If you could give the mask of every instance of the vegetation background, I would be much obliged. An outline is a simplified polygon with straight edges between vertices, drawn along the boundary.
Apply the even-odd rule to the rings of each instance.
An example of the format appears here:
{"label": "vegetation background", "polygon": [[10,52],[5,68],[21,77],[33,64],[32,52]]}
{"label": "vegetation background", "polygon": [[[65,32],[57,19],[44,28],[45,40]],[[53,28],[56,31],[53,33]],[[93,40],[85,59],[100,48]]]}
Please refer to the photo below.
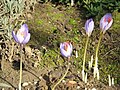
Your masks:
{"label": "vegetation background", "polygon": [[[22,84],[27,83],[27,86],[23,86],[24,90],[26,90],[29,88],[32,90],[49,90],[54,83],[63,75],[66,69],[66,59],[61,56],[59,48],[60,43],[66,41],[71,41],[74,47],[71,62],[71,68],[68,74],[65,79],[66,83],[62,82],[57,88],[57,90],[69,90],[67,89],[76,90],[80,85],[80,90],[87,88],[96,88],[99,90],[105,90],[110,89],[116,90],[120,88],[120,29],[120,1],[118,0],[73,0],[74,3],[72,4],[71,0],[1,0],[0,3],[0,64],[0,84],[1,88],[8,87],[17,88],[18,84],[19,74],[19,63],[20,57],[19,46],[14,41],[11,34],[12,30],[18,30],[23,23],[27,23],[31,34],[31,39],[29,43],[24,47],[23,52],[24,57],[23,60],[23,79]],[[100,29],[99,31],[99,22],[102,16],[107,13],[112,13],[114,22],[112,26],[106,33],[102,39],[102,42],[100,46],[99,59],[100,81],[94,80],[93,77],[92,70],[88,70],[88,61],[90,61],[92,54],[94,58],[96,46],[99,38]],[[90,39],[87,52],[86,63],[86,72],[88,72],[88,83],[90,84],[86,84],[81,81],[81,77],[82,63],[85,43],[86,37],[84,27],[85,21],[90,18],[93,18],[95,23],[95,28]],[[108,86],[108,75],[114,78],[115,85],[111,87]],[[77,83],[74,85],[69,85],[69,81],[74,81]],[[78,56],[76,59],[76,50],[78,52]],[[5,90],[10,89],[6,88]]]}

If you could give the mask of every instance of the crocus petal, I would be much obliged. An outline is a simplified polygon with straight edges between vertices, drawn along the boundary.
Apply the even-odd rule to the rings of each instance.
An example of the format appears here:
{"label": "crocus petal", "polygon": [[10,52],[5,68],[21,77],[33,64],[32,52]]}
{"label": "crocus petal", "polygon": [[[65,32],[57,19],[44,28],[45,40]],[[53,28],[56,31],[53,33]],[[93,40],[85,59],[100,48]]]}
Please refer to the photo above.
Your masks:
{"label": "crocus petal", "polygon": [[68,45],[67,52],[64,48],[64,47],[66,43],[66,42],[62,43],[60,45],[60,51],[62,55],[62,56],[66,57],[70,57],[72,53],[72,44],[70,42]]}
{"label": "crocus petal", "polygon": [[111,13],[108,13],[106,14],[101,18],[100,23],[100,29],[104,32],[110,28],[113,22],[112,16]]}
{"label": "crocus petal", "polygon": [[21,43],[25,44],[29,42],[28,41],[30,40],[30,33],[28,33],[26,37],[25,37],[23,42]]}
{"label": "crocus petal", "polygon": [[69,57],[69,53],[68,53],[64,50],[64,46],[61,42],[60,47],[60,51],[62,55],[62,56],[67,57]]}
{"label": "crocus petal", "polygon": [[72,54],[72,50],[73,48],[71,42],[68,47],[68,52],[70,52],[70,56]]}
{"label": "crocus petal", "polygon": [[16,35],[16,36],[18,40],[18,41],[21,45],[22,41],[23,43],[24,37],[19,34]]}
{"label": "crocus petal", "polygon": [[21,32],[25,32],[28,33],[28,28],[27,24],[23,24],[20,29]]}
{"label": "crocus petal", "polygon": [[113,18],[105,27],[104,29],[105,31],[109,29],[111,26],[113,22]]}
{"label": "crocus petal", "polygon": [[88,19],[85,24],[85,27],[86,33],[89,37],[90,36],[94,28],[94,23],[92,18],[90,19]]}
{"label": "crocus petal", "polygon": [[16,36],[14,31],[13,30],[12,35],[16,42],[22,44],[26,44],[30,39],[30,33],[28,33],[28,28],[27,24],[24,24],[20,26],[22,27],[18,30]]}
{"label": "crocus petal", "polygon": [[14,31],[12,31],[12,35],[14,39],[17,43],[19,42],[16,36]]}

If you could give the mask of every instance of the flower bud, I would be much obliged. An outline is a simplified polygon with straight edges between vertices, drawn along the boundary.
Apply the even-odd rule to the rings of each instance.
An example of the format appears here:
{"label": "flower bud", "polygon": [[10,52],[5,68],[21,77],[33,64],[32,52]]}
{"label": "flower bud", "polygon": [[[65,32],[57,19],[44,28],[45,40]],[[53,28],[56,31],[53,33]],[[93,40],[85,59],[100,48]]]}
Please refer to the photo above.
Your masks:
{"label": "flower bud", "polygon": [[94,28],[94,23],[92,18],[90,19],[88,19],[85,24],[85,27],[86,33],[89,37],[90,36]]}
{"label": "flower bud", "polygon": [[100,23],[100,28],[103,32],[103,33],[107,32],[105,31],[108,30],[111,26],[113,22],[112,16],[111,13],[108,13],[106,14],[101,18]]}
{"label": "flower bud", "polygon": [[64,43],[60,43],[60,51],[62,55],[62,56],[66,57],[70,57],[72,53],[72,48],[73,50],[72,45],[70,42],[62,42]]}

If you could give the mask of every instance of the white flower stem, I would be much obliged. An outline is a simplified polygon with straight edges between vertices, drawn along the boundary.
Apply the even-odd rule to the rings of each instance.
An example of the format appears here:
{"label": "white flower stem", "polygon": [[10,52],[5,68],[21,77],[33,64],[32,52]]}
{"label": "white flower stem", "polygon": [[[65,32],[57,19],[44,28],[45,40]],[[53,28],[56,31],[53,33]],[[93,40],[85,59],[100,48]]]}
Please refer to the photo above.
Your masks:
{"label": "white flower stem", "polygon": [[71,6],[75,5],[74,4],[74,0],[71,0]]}
{"label": "white flower stem", "polygon": [[85,73],[83,69],[82,72],[82,80],[85,81]]}
{"label": "white flower stem", "polygon": [[95,60],[94,73],[94,78],[95,78],[97,73],[96,70],[98,67],[98,53],[100,45],[101,40],[103,35],[103,32],[101,30],[100,35],[97,47],[96,47]]}
{"label": "white flower stem", "polygon": [[76,49],[75,54],[76,52],[76,58],[78,58],[78,51]]}
{"label": "white flower stem", "polygon": [[111,79],[109,74],[108,76],[109,82],[109,86],[111,86]]}
{"label": "white flower stem", "polygon": [[21,90],[21,86],[22,76],[22,50],[23,46],[24,45],[20,44],[20,56],[21,54],[20,63],[20,72],[19,85],[19,90]]}
{"label": "white flower stem", "polygon": [[99,69],[97,67],[97,80],[99,80],[100,79],[99,74]]}
{"label": "white flower stem", "polygon": [[86,53],[88,43],[89,39],[89,36],[87,36],[87,40],[86,40],[84,52],[83,63],[82,76],[83,76],[82,78],[83,82],[85,80],[84,75],[85,65]]}
{"label": "white flower stem", "polygon": [[114,85],[114,78],[112,76],[112,85]]}
{"label": "white flower stem", "polygon": [[86,72],[85,79],[85,83],[87,83],[87,74]]}
{"label": "white flower stem", "polygon": [[93,61],[93,54],[91,57],[91,61],[88,62],[89,67],[89,71],[92,67]]}

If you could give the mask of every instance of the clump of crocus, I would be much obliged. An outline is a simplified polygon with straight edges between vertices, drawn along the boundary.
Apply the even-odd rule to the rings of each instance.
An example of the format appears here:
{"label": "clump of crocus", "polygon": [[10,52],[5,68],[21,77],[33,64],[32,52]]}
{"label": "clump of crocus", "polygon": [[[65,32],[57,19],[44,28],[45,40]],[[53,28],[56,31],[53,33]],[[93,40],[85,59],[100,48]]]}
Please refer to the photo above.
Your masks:
{"label": "clump of crocus", "polygon": [[21,90],[21,86],[22,76],[22,49],[24,44],[28,43],[28,42],[30,39],[30,32],[29,34],[28,30],[29,32],[27,24],[23,24],[19,30],[18,30],[16,35],[15,32],[16,31],[12,31],[12,35],[15,41],[20,44],[20,49],[21,47],[20,51],[21,53],[20,66],[20,75],[19,86],[19,90]]}
{"label": "clump of crocus", "polygon": [[69,58],[68,59],[68,64],[67,69],[65,73],[57,83],[53,86],[52,90],[55,90],[56,86],[64,79],[67,74],[69,69],[69,65],[71,65],[69,63],[72,52],[73,48],[71,43],[69,42],[62,42],[64,43],[60,43],[60,51],[63,57]]}
{"label": "clump of crocus", "polygon": [[[99,73],[98,70],[98,62],[97,64],[98,60],[98,53],[101,40],[103,35],[105,34],[106,30],[108,30],[111,26],[113,22],[113,19],[111,13],[108,13],[106,14],[101,18],[100,23],[100,28],[101,30],[99,39],[98,44],[96,48],[95,62],[94,71],[94,78],[95,78],[97,73]],[[97,74],[97,76],[98,76],[98,75]]]}
{"label": "clump of crocus", "polygon": [[82,76],[83,81],[85,81],[85,74],[84,69],[85,71],[85,66],[86,52],[89,39],[90,36],[94,28],[94,22],[92,18],[90,19],[88,19],[85,24],[85,30],[87,35],[85,47],[84,52],[83,63]]}

